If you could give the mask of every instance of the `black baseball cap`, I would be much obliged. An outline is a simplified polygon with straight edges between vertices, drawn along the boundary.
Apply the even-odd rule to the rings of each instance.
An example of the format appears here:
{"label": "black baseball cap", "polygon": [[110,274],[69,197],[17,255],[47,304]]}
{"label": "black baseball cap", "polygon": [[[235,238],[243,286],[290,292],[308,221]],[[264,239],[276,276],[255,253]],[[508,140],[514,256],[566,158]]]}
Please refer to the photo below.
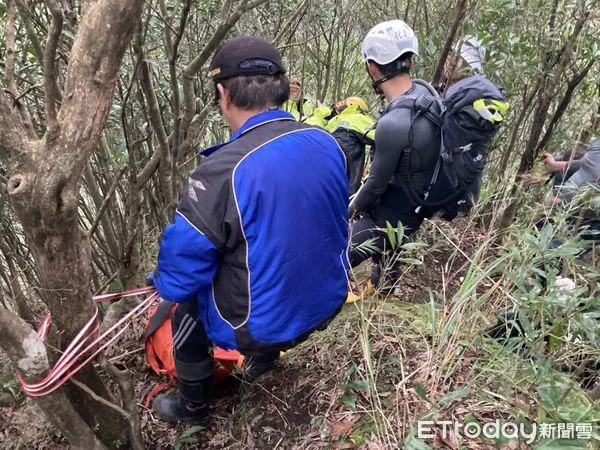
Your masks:
{"label": "black baseball cap", "polygon": [[216,52],[210,65],[210,75],[214,82],[237,76],[270,75],[284,74],[285,72],[279,50],[270,42],[262,38],[253,36],[242,36],[225,41]]}

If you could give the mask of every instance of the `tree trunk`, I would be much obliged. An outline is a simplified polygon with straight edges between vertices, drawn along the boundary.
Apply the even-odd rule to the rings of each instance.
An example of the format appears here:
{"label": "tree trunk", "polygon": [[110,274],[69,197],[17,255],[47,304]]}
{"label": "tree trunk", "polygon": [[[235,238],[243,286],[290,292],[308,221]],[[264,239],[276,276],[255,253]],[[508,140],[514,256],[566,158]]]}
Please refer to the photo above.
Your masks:
{"label": "tree trunk", "polygon": [[[572,61],[577,40],[589,18],[589,11],[582,11],[567,42],[560,50],[556,57],[551,47],[547,47],[541,66],[537,104],[535,109],[533,122],[525,148],[520,161],[515,180],[515,184],[511,192],[511,203],[504,212],[500,221],[500,227],[505,228],[511,224],[519,207],[520,201],[515,195],[522,176],[532,168],[541,148],[539,144],[552,100],[557,93],[560,86],[559,82],[567,67]],[[567,89],[554,115],[562,116],[562,110],[567,108],[575,88],[581,82],[577,80],[579,74],[574,74],[569,81]],[[555,32],[556,11],[558,2],[554,0],[549,21],[550,34]],[[552,134],[548,134],[549,141]]]}
{"label": "tree trunk", "polygon": [[566,91],[558,105],[546,130],[536,149],[535,154],[539,155],[549,142],[553,135],[556,126],[560,121],[572,99],[575,90],[587,75],[596,61],[595,59],[591,59],[587,65],[582,70],[582,71],[573,76],[568,82]]}
{"label": "tree trunk", "polygon": [[[0,337],[2,344],[2,349],[11,360],[25,381],[33,382],[38,380],[45,375],[49,368],[48,356],[44,345],[35,332],[13,312],[0,306]],[[95,449],[105,449],[106,447],[94,434],[92,430],[77,413],[63,390],[60,389],[46,396],[36,398],[36,403],[45,414],[50,423],[63,433],[63,434],[75,448]]]}
{"label": "tree trunk", "polygon": [[438,86],[442,75],[446,59],[452,48],[453,43],[459,28],[465,16],[467,7],[467,0],[457,0],[454,19],[452,25],[449,29],[443,46],[431,82],[433,86]]}
{"label": "tree trunk", "polygon": [[[54,63],[60,30],[60,7],[48,0],[54,18],[45,52],[45,88],[47,132],[42,140],[27,139],[22,121],[5,94],[0,95],[0,157],[8,161],[8,193],[37,265],[42,297],[51,312],[57,332],[52,335],[53,344],[63,350],[89,319],[93,311],[90,294],[91,251],[89,238],[79,229],[78,212],[79,191],[84,170],[96,145],[108,114],[120,63],[133,34],[132,22],[136,24],[142,12],[143,0],[99,0],[90,4],[80,24],[71,53],[60,111],[57,104],[58,93]],[[38,397],[34,399],[48,414],[48,419],[62,421],[59,428],[69,439],[76,437],[76,432],[88,432],[93,429],[98,437],[108,446],[126,441],[128,423],[114,410],[91,399],[89,395],[77,387],[69,386],[48,397]],[[108,398],[108,390],[91,364],[78,375],[77,379],[99,395]],[[0,342],[3,349],[18,358],[19,352],[27,351],[10,344],[18,341],[14,331],[11,339]],[[55,412],[71,409],[78,412],[79,421],[57,419]],[[81,447],[101,448],[89,439],[89,444]],[[82,420],[89,426],[84,428]]]}

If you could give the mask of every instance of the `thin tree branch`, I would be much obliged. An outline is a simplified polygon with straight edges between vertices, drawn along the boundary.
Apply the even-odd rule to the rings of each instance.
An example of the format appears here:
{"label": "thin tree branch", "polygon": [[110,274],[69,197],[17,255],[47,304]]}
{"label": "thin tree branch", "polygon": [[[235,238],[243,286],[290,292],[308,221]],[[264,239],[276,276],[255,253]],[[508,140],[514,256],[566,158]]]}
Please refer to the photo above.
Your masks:
{"label": "thin tree branch", "polygon": [[191,0],[186,0],[182,11],[178,28],[173,43],[173,47],[172,54],[175,60],[177,56],[178,52],[178,48],[184,33],[188,18],[191,7]]}
{"label": "thin tree branch", "polygon": [[285,22],[280,31],[273,40],[274,44],[277,46],[291,27],[296,20],[299,23],[303,18],[309,8],[311,0],[304,0],[297,8],[296,12]]}
{"label": "thin tree branch", "polygon": [[[177,73],[176,66],[178,55],[178,47],[184,32],[191,5],[191,0],[187,0],[183,7],[178,28],[175,34],[175,39],[173,40],[168,27],[165,27],[165,36],[168,52],[170,82],[171,86],[171,100],[173,111],[173,128],[172,135],[169,139],[171,154],[171,163],[170,172],[172,185],[171,192],[176,192],[178,179],[176,173],[181,139],[180,126],[180,105],[179,84],[177,78]],[[167,13],[164,4],[164,0],[159,2],[163,15]]]}
{"label": "thin tree branch", "polygon": [[204,122],[209,113],[212,109],[214,105],[209,101],[198,114],[198,118],[195,123],[202,124],[200,131],[195,130],[192,126],[185,140],[181,145],[182,151],[184,154],[190,149],[198,146],[201,138],[204,133],[206,126],[205,128]]}
{"label": "thin tree branch", "polygon": [[97,212],[96,216],[88,232],[88,236],[92,236],[94,233],[99,223],[101,218],[109,204],[110,201],[118,185],[123,174],[124,174],[128,167],[127,165],[124,165],[117,174],[109,190],[105,196],[100,207]]}
{"label": "thin tree branch", "polygon": [[450,52],[459,28],[465,16],[467,7],[467,0],[457,0],[455,9],[455,13],[453,22],[447,33],[446,38],[435,69],[431,82],[433,86],[437,86],[439,84],[447,57]]}
{"label": "thin tree branch", "polygon": [[5,59],[5,81],[8,88],[15,97],[18,96],[16,83],[15,80],[15,47],[16,35],[15,31],[16,9],[16,5],[15,0],[7,0],[7,13],[5,29],[6,61]]}
{"label": "thin tree branch", "polygon": [[160,169],[159,174],[166,205],[172,204],[174,198],[170,176],[171,164],[171,157],[168,136],[166,132],[158,100],[151,76],[150,71],[150,66],[147,61],[143,61],[144,57],[142,48],[141,35],[138,34],[134,48],[137,55],[141,62],[140,80],[144,96],[148,104],[148,116],[158,142],[160,153]]}
{"label": "thin tree branch", "polygon": [[542,149],[544,149],[552,137],[556,126],[559,122],[571,101],[571,100],[576,89],[585,78],[597,60],[592,58],[582,70],[582,71],[574,75],[567,83],[567,89],[555,111],[555,112],[550,122],[546,128],[546,130],[535,151],[535,155],[539,155]]}
{"label": "thin tree branch", "polygon": [[[104,213],[103,215],[98,216],[100,220],[102,233],[97,232],[93,235],[88,233],[89,236],[92,236],[103,240],[105,245],[110,249],[110,253],[116,257],[121,255],[121,247],[119,246],[119,242],[116,231],[118,224]],[[85,169],[84,177],[85,185],[97,211],[99,211],[103,203],[104,197],[105,197],[101,191],[101,186],[91,167],[91,164],[88,164]],[[110,210],[111,214],[112,213],[117,211]],[[93,219],[89,222],[94,223]],[[109,203],[110,201],[111,197],[109,197]]]}
{"label": "thin tree branch", "polygon": [[8,0],[7,5],[7,17],[5,31],[6,52],[5,73],[5,80],[8,91],[14,98],[14,102],[20,113],[24,125],[30,138],[34,139],[37,137],[32,124],[31,117],[26,107],[20,100],[21,96],[19,93],[15,78],[15,46],[16,40],[15,25],[17,10],[17,5],[15,0]]}
{"label": "thin tree branch", "polygon": [[231,8],[233,1],[234,0],[224,0],[223,3],[221,10],[221,21],[224,22],[226,21],[230,13]]}
{"label": "thin tree branch", "polygon": [[131,420],[131,415],[121,407],[97,395],[94,391],[84,384],[72,377],[69,381],[87,393],[91,397],[98,402],[103,404],[108,407],[118,412],[125,417],[126,420]]}
{"label": "thin tree branch", "polygon": [[20,14],[20,17],[25,26],[28,38],[32,45],[34,53],[38,61],[42,62],[44,58],[44,54],[37,35],[33,26],[32,15],[31,11],[27,7],[23,2],[23,0],[15,0]]}
{"label": "thin tree branch", "polygon": [[15,102],[19,102],[23,97],[27,96],[30,92],[34,90],[43,88],[43,84],[34,84],[28,88],[22,93],[18,95],[19,96],[15,98]]}
{"label": "thin tree branch", "polygon": [[118,383],[123,405],[128,410],[130,426],[129,435],[131,448],[134,450],[144,450],[146,447],[143,440],[138,406],[135,397],[135,393],[130,370],[121,370],[118,368],[105,357],[102,357],[100,361],[101,367],[108,372],[114,380]]}
{"label": "thin tree branch", "polygon": [[63,20],[63,15],[61,7],[55,0],[44,0],[53,15],[52,23],[49,29],[44,56],[44,62],[45,100],[47,127],[51,132],[58,125],[57,118],[56,102],[60,94],[59,91],[57,77],[56,54],[59,41],[62,32]]}
{"label": "thin tree branch", "polygon": [[268,0],[256,0],[254,1],[244,0],[227,19],[220,24],[197,57],[187,66],[183,70],[184,115],[181,129],[184,134],[193,118],[196,111],[196,96],[194,90],[194,81],[199,70],[208,60],[211,54],[244,14],[250,10],[266,2]]}
{"label": "thin tree branch", "polygon": [[144,186],[156,171],[160,163],[161,154],[160,151],[155,151],[144,167],[139,173],[136,178],[136,185],[140,187]]}

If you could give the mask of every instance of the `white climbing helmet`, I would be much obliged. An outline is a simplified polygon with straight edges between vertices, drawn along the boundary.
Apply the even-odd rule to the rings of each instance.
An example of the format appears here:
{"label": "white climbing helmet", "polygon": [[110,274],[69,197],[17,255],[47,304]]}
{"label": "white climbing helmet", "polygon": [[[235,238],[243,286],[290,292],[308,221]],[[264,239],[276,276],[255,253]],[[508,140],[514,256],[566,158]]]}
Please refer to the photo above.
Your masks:
{"label": "white climbing helmet", "polygon": [[418,55],[418,40],[413,30],[403,20],[392,20],[377,24],[369,31],[362,44],[362,57],[363,61],[373,61],[381,65],[386,65],[396,60],[403,55],[409,52]]}
{"label": "white climbing helmet", "polygon": [[486,49],[480,40],[473,36],[469,35],[463,38],[459,43],[458,52],[464,61],[473,69],[479,72],[483,72],[483,62],[486,53]]}

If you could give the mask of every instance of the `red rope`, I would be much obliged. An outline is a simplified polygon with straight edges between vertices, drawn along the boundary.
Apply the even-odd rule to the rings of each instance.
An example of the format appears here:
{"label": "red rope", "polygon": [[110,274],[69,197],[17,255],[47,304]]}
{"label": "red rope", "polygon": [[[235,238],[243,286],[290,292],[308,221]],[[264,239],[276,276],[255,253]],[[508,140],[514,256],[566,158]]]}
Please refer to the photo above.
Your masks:
{"label": "red rope", "polygon": [[154,398],[160,393],[174,386],[175,382],[174,378],[170,378],[169,382],[165,383],[159,383],[154,386],[147,395],[144,401],[144,407],[148,409],[151,405]]}
{"label": "red rope", "polygon": [[[79,332],[63,353],[54,366],[41,381],[34,383],[26,383],[19,374],[18,378],[24,392],[31,396],[41,396],[49,394],[57,389],[121,336],[126,330],[128,324],[136,318],[146,313],[154,301],[158,300],[159,296],[154,287],[144,287],[113,294],[104,294],[93,297],[94,304],[121,298],[149,294],[148,297],[122,318],[113,326],[98,336],[99,326],[97,319],[98,315],[97,305],[92,316]],[[39,326],[37,333],[42,341],[46,340],[51,324],[51,316],[48,314]],[[80,360],[84,361],[77,365]]]}

